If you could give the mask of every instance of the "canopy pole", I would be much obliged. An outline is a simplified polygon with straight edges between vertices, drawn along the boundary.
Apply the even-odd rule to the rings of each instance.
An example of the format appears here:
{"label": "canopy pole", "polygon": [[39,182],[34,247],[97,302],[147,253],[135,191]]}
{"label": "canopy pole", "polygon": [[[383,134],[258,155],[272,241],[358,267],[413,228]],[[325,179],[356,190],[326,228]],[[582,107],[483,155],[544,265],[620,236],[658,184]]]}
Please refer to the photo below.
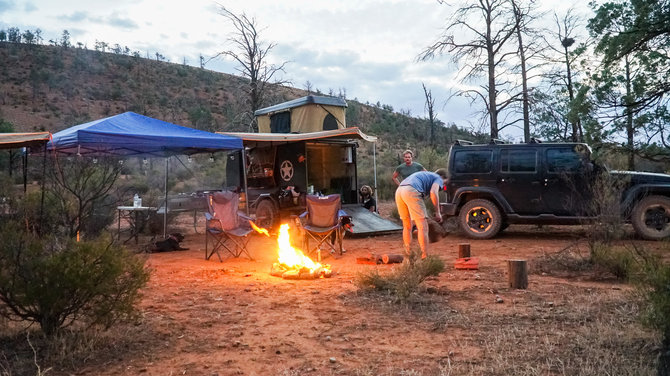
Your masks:
{"label": "canopy pole", "polygon": [[247,176],[246,157],[246,151],[244,146],[244,144],[241,152],[242,158],[241,157],[242,168],[242,172],[244,188],[245,196],[245,201],[246,213],[248,217],[250,214],[250,209],[248,191],[247,180]]}
{"label": "canopy pole", "polygon": [[377,176],[376,155],[376,142],[377,141],[373,142],[373,160],[374,180],[374,193],[376,205],[375,208],[375,212],[379,214],[379,204],[377,190],[378,192],[377,185]]}
{"label": "canopy pole", "polygon": [[27,190],[27,173],[28,153],[28,149],[24,147],[22,151],[23,151],[22,156],[22,165],[23,181],[23,185],[24,197],[25,197]]}
{"label": "canopy pole", "polygon": [[164,207],[163,230],[163,238],[166,239],[167,237],[167,223],[168,201],[168,176],[169,158],[171,157],[167,156],[165,162],[165,192]]}
{"label": "canopy pole", "polygon": [[[47,151],[47,143],[44,143],[42,172],[40,189],[41,191],[40,203],[39,226],[39,236],[42,236],[43,232],[43,227],[42,229],[43,221],[44,206],[45,194],[46,167]],[[54,163],[57,157],[54,151]]]}

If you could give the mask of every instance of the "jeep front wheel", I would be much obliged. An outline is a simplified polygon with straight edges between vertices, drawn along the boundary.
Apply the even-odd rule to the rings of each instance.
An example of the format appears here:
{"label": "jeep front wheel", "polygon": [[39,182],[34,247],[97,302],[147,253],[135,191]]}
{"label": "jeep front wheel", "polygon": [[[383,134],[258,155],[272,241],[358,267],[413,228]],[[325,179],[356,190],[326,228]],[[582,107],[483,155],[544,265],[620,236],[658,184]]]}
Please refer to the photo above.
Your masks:
{"label": "jeep front wheel", "polygon": [[502,223],[502,218],[499,210],[495,204],[488,200],[484,199],[475,199],[465,203],[461,209],[459,215],[459,220],[461,228],[466,235],[475,239],[487,239],[496,235],[500,230]]}
{"label": "jeep front wheel", "polygon": [[670,198],[662,196],[648,196],[639,201],[633,209],[631,221],[636,233],[645,239],[656,240],[662,239],[670,236]]}

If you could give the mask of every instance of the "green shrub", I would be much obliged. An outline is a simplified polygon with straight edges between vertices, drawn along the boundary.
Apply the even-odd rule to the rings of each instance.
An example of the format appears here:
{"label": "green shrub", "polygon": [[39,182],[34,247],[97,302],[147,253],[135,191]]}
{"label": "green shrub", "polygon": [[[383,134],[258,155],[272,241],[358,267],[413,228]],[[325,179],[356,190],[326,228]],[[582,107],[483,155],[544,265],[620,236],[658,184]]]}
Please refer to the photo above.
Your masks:
{"label": "green shrub", "polygon": [[640,266],[640,262],[634,251],[627,248],[610,246],[600,243],[596,243],[591,246],[591,263],[602,267],[620,280],[630,280],[631,277],[639,273]]}
{"label": "green shrub", "polygon": [[359,288],[364,289],[371,289],[388,293],[398,302],[406,302],[412,294],[416,293],[422,283],[427,277],[439,275],[445,268],[444,262],[439,258],[434,256],[430,256],[425,259],[414,262],[405,262],[387,273],[381,274],[378,269],[373,269],[358,275],[356,283]]}
{"label": "green shrub", "polygon": [[643,324],[660,332],[662,339],[657,370],[659,375],[670,375],[670,265],[666,264],[658,257],[653,256],[642,250],[637,250],[642,259],[641,273],[638,274],[639,278],[636,278],[637,285],[644,298],[641,312],[641,316]]}
{"label": "green shrub", "polygon": [[53,335],[63,328],[75,324],[108,328],[120,319],[131,317],[135,312],[135,304],[139,298],[139,291],[148,281],[149,273],[144,266],[144,260],[104,238],[89,242],[76,242],[56,238],[40,239],[26,235],[17,223],[9,222],[0,227],[0,302],[0,316],[13,320],[26,321],[38,323],[45,334]]}

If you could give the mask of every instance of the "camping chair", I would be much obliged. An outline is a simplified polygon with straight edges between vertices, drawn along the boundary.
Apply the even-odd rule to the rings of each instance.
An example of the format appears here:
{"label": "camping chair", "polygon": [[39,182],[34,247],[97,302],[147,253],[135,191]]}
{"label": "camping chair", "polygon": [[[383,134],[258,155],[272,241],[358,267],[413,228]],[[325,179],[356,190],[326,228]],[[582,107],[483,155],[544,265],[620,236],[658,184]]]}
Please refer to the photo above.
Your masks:
{"label": "camping chair", "polygon": [[[317,252],[320,259],[320,250],[322,245],[327,245],[332,253],[338,252],[341,256],[343,252],[342,242],[345,229],[344,225],[350,222],[350,217],[341,208],[341,198],[339,194],[334,194],[327,196],[306,195],[306,211],[299,216],[300,223],[303,230],[303,250],[307,255]],[[312,248],[309,247],[309,239],[316,240],[316,246]]]}
{"label": "camping chair", "polygon": [[[221,262],[223,261],[219,252],[224,249],[234,257],[239,257],[243,252],[249,259],[253,259],[250,255],[247,248],[247,244],[250,238],[249,235],[253,230],[248,221],[251,219],[238,211],[239,203],[239,194],[229,191],[211,193],[207,197],[209,212],[205,213],[206,219],[206,240],[205,255],[207,261],[215,252]],[[212,237],[212,247],[211,251],[208,250],[209,238]]]}

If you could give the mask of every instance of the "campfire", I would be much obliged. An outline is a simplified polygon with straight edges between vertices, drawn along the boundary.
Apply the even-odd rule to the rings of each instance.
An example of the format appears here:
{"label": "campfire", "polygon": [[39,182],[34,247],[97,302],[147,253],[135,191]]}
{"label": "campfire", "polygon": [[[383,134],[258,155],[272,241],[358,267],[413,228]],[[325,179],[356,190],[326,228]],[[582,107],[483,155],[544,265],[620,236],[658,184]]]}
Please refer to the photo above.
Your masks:
{"label": "campfire", "polygon": [[323,277],[328,278],[333,274],[328,265],[324,265],[313,261],[300,250],[293,247],[290,243],[289,228],[289,224],[281,224],[279,234],[277,239],[278,243],[278,261],[273,264],[271,271],[271,275],[281,277],[285,279],[313,279]]}

